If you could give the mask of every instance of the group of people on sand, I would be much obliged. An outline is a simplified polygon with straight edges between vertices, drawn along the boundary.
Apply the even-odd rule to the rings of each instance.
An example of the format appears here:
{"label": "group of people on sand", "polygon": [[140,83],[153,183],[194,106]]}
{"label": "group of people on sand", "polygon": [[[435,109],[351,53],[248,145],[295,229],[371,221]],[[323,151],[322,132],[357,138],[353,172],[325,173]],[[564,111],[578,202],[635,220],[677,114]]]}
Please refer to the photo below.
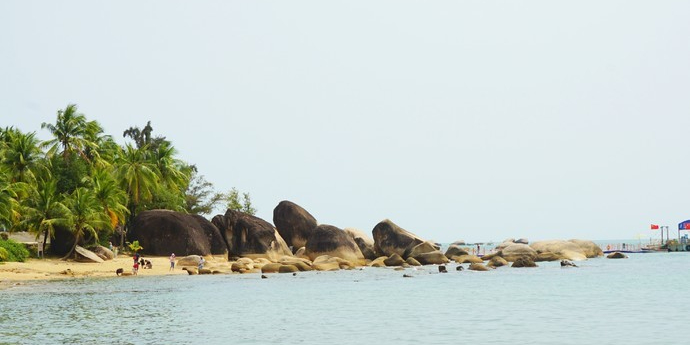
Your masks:
{"label": "group of people on sand", "polygon": [[[143,258],[139,253],[135,253],[133,257],[133,263],[132,274],[137,276],[139,268],[146,269],[151,269],[152,265],[151,261]],[[169,271],[173,271],[175,268],[175,264],[176,256],[173,252],[169,257],[170,265]],[[203,269],[205,263],[205,259],[201,256],[198,266],[199,270]]]}
{"label": "group of people on sand", "polygon": [[143,258],[139,253],[135,253],[133,257],[134,262],[133,265],[132,274],[137,276],[139,268],[146,269],[152,269],[152,265],[151,261]]}

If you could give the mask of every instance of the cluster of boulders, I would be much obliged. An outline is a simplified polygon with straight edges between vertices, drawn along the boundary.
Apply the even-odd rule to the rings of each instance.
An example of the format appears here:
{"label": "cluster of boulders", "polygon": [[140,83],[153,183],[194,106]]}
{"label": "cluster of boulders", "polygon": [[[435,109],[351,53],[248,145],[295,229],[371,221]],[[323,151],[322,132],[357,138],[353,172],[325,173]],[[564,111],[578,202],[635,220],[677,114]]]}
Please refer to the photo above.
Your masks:
{"label": "cluster of boulders", "polygon": [[423,239],[388,220],[384,220],[375,226],[372,232],[373,238],[358,230],[350,228],[342,229],[332,225],[319,224],[310,213],[298,205],[289,201],[281,201],[274,210],[273,219],[274,225],[260,218],[239,211],[229,210],[223,215],[216,215],[210,222],[201,217],[167,210],[153,210],[141,212],[135,219],[128,237],[129,241],[138,241],[143,248],[142,255],[166,256],[173,252],[181,256],[227,256],[230,261],[237,264],[231,267],[235,272],[249,272],[260,269],[266,272],[289,272],[294,270],[303,271],[308,269],[328,270],[366,266],[399,266],[449,263],[449,259],[441,252],[437,244]]}
{"label": "cluster of boulders", "polygon": [[537,267],[536,262],[545,261],[561,261],[562,266],[575,266],[571,261],[579,261],[604,255],[600,247],[591,241],[574,239],[568,240],[557,240],[539,241],[531,243],[525,239],[513,240],[515,239],[507,239],[495,247],[495,249],[493,253],[482,256],[482,261],[489,260],[489,266],[496,267],[495,259],[500,258],[499,262],[504,265],[508,262],[513,262],[512,267]]}
{"label": "cluster of boulders", "polygon": [[[373,228],[371,237],[359,230],[350,228],[342,229],[332,225],[319,224],[314,216],[298,205],[289,201],[281,201],[273,211],[273,224],[259,218],[239,211],[229,210],[223,215],[216,215],[211,221],[199,216],[164,210],[153,210],[141,212],[135,219],[128,237],[129,241],[137,240],[143,248],[143,255],[166,256],[173,252],[184,258],[178,264],[194,274],[233,272],[292,273],[311,270],[330,270],[349,269],[362,266],[385,267],[404,267],[434,264],[443,265],[452,261],[461,264],[468,263],[471,270],[486,270],[511,264],[515,267],[534,267],[538,261],[567,260],[574,261],[604,255],[598,246],[590,241],[575,240],[565,241],[543,241],[530,244],[526,239],[509,239],[498,245],[492,253],[482,256],[470,255],[463,241],[454,242],[443,254],[438,244],[424,239],[386,219],[380,222]],[[201,256],[224,256],[228,258],[228,265],[195,270]],[[103,256],[111,255],[104,251]]]}

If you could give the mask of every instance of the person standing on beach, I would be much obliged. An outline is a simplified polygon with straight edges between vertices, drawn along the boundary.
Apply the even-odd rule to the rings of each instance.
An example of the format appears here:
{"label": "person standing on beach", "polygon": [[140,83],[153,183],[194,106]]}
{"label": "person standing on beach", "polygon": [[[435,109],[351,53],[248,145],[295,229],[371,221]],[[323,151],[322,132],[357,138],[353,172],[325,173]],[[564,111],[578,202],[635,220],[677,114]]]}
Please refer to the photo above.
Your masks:
{"label": "person standing on beach", "polygon": [[169,259],[170,261],[170,267],[169,271],[170,271],[174,270],[175,262],[175,255],[176,254],[172,253]]}
{"label": "person standing on beach", "polygon": [[202,257],[201,256],[198,266],[198,267],[199,272],[202,268],[203,270],[204,262],[205,264],[205,259]]}

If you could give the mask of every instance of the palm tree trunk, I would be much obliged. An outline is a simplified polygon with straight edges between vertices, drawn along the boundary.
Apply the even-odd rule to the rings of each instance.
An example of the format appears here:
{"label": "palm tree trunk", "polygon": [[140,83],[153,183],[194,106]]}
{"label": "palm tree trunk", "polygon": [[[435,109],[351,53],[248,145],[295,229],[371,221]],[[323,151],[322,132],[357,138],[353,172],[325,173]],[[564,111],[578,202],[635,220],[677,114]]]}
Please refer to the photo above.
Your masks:
{"label": "palm tree trunk", "polygon": [[42,245],[42,254],[43,258],[45,256],[46,248],[47,239],[49,234],[48,230],[45,230],[44,233],[44,239]]}
{"label": "palm tree trunk", "polygon": [[75,241],[71,249],[65,256],[60,259],[62,260],[66,260],[72,255],[75,253],[76,246],[78,245],[81,236],[77,235],[76,237],[75,235]]}

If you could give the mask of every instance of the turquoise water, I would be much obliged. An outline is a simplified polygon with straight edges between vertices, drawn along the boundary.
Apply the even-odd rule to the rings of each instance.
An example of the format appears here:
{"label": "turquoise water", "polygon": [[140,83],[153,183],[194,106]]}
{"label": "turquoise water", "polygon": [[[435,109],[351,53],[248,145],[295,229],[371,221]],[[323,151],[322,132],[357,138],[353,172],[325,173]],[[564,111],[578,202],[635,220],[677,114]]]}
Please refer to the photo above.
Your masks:
{"label": "turquoise water", "polygon": [[[690,287],[690,253],[655,253],[651,254],[631,254],[628,260],[591,259],[580,263],[578,268],[561,268],[559,263],[539,263],[540,267],[532,269],[501,268],[488,272],[455,271],[455,265],[449,265],[449,274],[439,274],[433,265],[420,270],[397,271],[385,268],[332,272],[303,272],[296,276],[274,274],[262,280],[259,275],[179,276],[84,279],[16,287],[0,292],[0,344],[309,344],[590,344],[686,344],[690,341],[685,332],[688,316],[687,292]],[[403,273],[412,274],[413,278],[403,278]]]}

